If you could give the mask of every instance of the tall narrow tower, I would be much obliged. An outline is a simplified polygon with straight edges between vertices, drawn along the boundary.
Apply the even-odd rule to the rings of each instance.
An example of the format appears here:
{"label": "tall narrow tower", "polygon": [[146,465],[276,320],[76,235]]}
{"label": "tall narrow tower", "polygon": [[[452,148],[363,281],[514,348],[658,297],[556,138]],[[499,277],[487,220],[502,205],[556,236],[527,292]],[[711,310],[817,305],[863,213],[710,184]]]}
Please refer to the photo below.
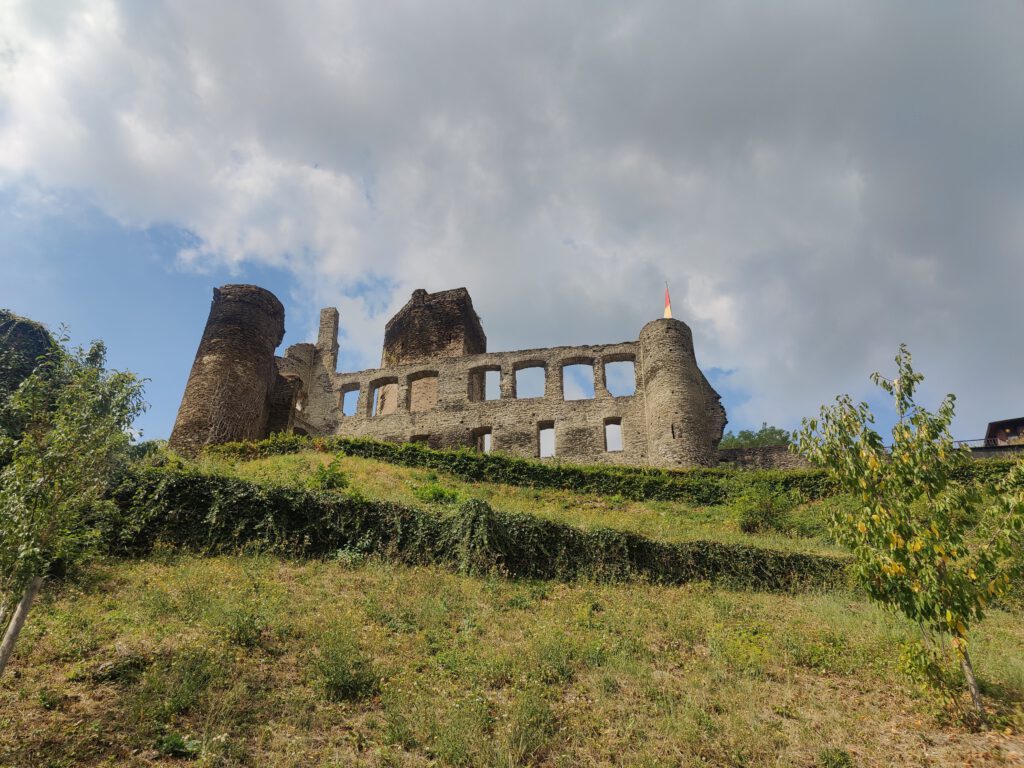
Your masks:
{"label": "tall narrow tower", "polygon": [[267,434],[271,394],[277,377],[274,354],[284,335],[284,306],[271,292],[254,285],[226,285],[215,289],[209,315],[190,374],[169,443],[170,447],[184,454],[197,454],[205,445],[230,441],[265,438]]}
{"label": "tall narrow tower", "polygon": [[644,404],[649,463],[654,466],[674,467],[685,466],[714,466],[717,462],[717,450],[726,422],[726,415],[718,394],[711,386],[697,365],[690,328],[679,320],[667,318],[651,321],[640,332],[640,371],[645,400]]}

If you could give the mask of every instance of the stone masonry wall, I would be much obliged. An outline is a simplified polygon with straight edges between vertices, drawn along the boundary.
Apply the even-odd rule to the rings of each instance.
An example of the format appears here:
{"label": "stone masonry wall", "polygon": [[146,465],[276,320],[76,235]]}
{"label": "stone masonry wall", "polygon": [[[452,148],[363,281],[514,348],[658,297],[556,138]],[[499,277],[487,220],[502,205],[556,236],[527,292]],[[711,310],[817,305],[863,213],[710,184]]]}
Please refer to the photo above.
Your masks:
{"label": "stone masonry wall", "polygon": [[[675,320],[658,320],[648,325],[654,336],[642,342],[526,350],[445,357],[355,372],[335,373],[315,363],[306,379],[307,392],[303,412],[295,424],[310,434],[364,436],[393,441],[423,441],[434,447],[481,447],[483,435],[490,434],[491,450],[526,457],[539,457],[539,432],[542,427],[554,426],[555,457],[575,462],[667,466],[715,465],[725,417],[717,395],[697,368],[687,325]],[[578,364],[593,365],[595,397],[581,400],[563,399],[563,367]],[[633,362],[637,386],[633,395],[614,397],[606,387],[605,364],[624,361]],[[545,384],[543,397],[517,398],[516,371],[534,367],[544,368]],[[485,400],[484,372],[500,372],[500,399]],[[294,370],[309,350],[293,346],[279,363],[281,370]],[[607,451],[606,424],[621,426],[622,450]],[[341,412],[345,392],[359,392],[355,413],[347,416]],[[659,349],[659,329],[676,338],[682,346]],[[326,342],[322,333],[316,359],[324,355]],[[375,390],[382,399],[375,404]]]}
{"label": "stone masonry wall", "polygon": [[210,312],[190,374],[169,443],[170,447],[184,454],[195,454],[205,445],[235,440],[260,439],[267,435],[271,396],[278,377],[274,354],[284,335],[284,307],[270,291],[251,285],[226,285],[214,290]]}
{"label": "stone masonry wall", "polygon": [[768,446],[741,448],[718,449],[718,457],[719,463],[724,466],[730,466],[741,469],[802,469],[811,468],[811,463],[801,456],[791,452],[787,446],[779,445],[777,446]]}
{"label": "stone masonry wall", "polygon": [[[214,300],[171,438],[171,447],[190,454],[210,443],[261,438],[274,431],[293,431],[311,435],[365,436],[392,441],[423,441],[436,448],[473,447],[526,457],[539,457],[541,430],[553,429],[555,458],[576,462],[678,467],[714,464],[726,417],[718,396],[696,365],[690,329],[679,320],[655,320],[644,327],[637,342],[486,353],[486,338],[465,288],[431,294],[419,290],[386,326],[382,368],[337,373],[339,313],[331,308],[322,310],[317,342],[292,345],[281,358],[273,354],[283,335],[284,308],[271,293],[254,286],[226,286],[214,292]],[[567,401],[563,394],[565,366],[592,365],[594,377],[594,398]],[[606,364],[627,361],[634,363],[635,391],[631,395],[613,396],[606,387]],[[537,397],[517,397],[516,373],[535,366],[544,369],[544,393]],[[500,374],[500,398],[486,400],[485,378],[490,370]],[[621,450],[606,444],[609,425],[621,430]],[[344,414],[343,401],[347,392],[358,392],[354,414]]]}
{"label": "stone masonry wall", "polygon": [[486,352],[486,338],[468,292],[464,287],[429,294],[423,289],[415,290],[409,302],[386,324],[382,358],[382,367]]}
{"label": "stone masonry wall", "polygon": [[[644,464],[646,459],[646,436],[644,430],[642,384],[638,379],[636,395],[614,398],[604,385],[604,362],[636,359],[637,343],[542,349],[444,358],[423,363],[320,376],[309,396],[303,419],[317,425],[316,434],[341,434],[397,441],[421,440],[435,447],[475,447],[481,435],[490,431],[493,450],[528,457],[539,456],[538,428],[543,423],[554,422],[556,455],[574,461]],[[569,401],[563,399],[563,365],[593,362],[595,373],[595,398]],[[516,398],[515,371],[536,365],[545,368],[545,393],[542,397]],[[501,372],[501,400],[483,400],[481,387],[473,386],[487,369]],[[622,452],[605,452],[605,422],[610,420],[622,423]],[[373,390],[387,386],[396,393],[389,411],[373,416]],[[358,390],[358,402],[355,415],[342,416],[341,403],[345,392]]]}

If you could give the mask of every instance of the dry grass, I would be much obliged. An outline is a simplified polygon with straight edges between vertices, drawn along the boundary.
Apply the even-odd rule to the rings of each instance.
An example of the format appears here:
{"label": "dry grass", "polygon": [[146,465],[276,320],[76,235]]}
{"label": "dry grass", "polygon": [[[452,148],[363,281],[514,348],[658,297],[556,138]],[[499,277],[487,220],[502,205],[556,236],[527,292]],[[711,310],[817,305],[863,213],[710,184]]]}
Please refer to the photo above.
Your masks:
{"label": "dry grass", "polygon": [[[468,578],[433,569],[412,569],[375,562],[291,562],[262,557],[164,558],[95,565],[75,582],[48,585],[0,689],[0,766],[178,765],[189,758],[199,765],[308,766],[548,765],[877,766],[997,766],[1024,760],[1024,746],[1017,734],[1024,725],[1024,615],[995,611],[980,625],[974,647],[976,663],[997,712],[1000,730],[974,735],[943,719],[903,683],[896,669],[897,646],[910,630],[903,622],[848,594],[757,595],[696,585],[674,588],[643,585],[556,584]],[[329,695],[321,676],[324,665],[345,684],[342,696]]]}

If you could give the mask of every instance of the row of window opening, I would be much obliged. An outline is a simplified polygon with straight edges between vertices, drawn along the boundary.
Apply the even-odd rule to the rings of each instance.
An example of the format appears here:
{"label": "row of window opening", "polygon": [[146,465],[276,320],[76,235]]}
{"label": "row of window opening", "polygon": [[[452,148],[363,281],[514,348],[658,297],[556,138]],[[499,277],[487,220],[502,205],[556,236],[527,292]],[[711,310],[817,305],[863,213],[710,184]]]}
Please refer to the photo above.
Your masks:
{"label": "row of window opening", "polygon": [[[556,456],[555,422],[551,421],[544,421],[537,424],[536,435],[536,447],[537,455],[541,458],[548,458]],[[621,418],[613,417],[604,420],[604,451],[609,452],[619,452],[623,451],[622,427]],[[493,438],[493,431],[491,427],[481,427],[473,431],[474,444],[477,451],[483,453],[491,453],[495,446]],[[430,445],[431,441],[431,435],[413,435],[409,441]]]}
{"label": "row of window opening", "polygon": [[[563,366],[563,399],[567,401],[591,399],[595,398],[595,368],[591,363],[574,363]],[[405,407],[410,412],[430,411],[438,402],[438,372],[423,372],[409,377]],[[481,368],[470,372],[468,398],[472,402],[501,400],[501,368]],[[634,363],[630,360],[609,362],[604,364],[606,390],[614,397],[633,396],[636,388]],[[520,367],[513,372],[514,380],[513,396],[516,400],[544,397],[546,384],[546,368],[541,365]],[[398,378],[392,377],[374,382],[369,403],[370,416],[388,415],[398,410]],[[359,402],[359,384],[352,384],[341,391],[341,409],[344,416],[357,415]]]}

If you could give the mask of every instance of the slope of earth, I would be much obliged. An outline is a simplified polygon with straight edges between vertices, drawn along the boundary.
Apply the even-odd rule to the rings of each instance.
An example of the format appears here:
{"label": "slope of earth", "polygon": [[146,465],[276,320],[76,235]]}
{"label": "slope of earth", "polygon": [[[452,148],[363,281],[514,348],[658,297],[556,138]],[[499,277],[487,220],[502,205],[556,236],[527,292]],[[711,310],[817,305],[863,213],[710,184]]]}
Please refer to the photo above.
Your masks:
{"label": "slope of earth", "polygon": [[898,674],[899,644],[912,633],[908,624],[848,593],[786,595],[733,591],[696,584],[677,587],[477,579],[432,568],[408,568],[376,560],[290,561],[264,556],[203,558],[159,552],[146,560],[97,563],[74,581],[48,584],[0,685],[0,766],[205,765],[513,766],[517,765],[904,766],[1014,765],[1023,762],[1024,614],[994,610],[978,628],[972,650],[999,729],[975,735],[943,720]]}
{"label": "slope of earth", "polygon": [[257,482],[290,485],[310,484],[318,469],[333,464],[353,488],[369,497],[413,506],[442,507],[470,498],[482,499],[501,511],[524,513],[585,529],[608,528],[630,531],[657,540],[670,542],[704,540],[755,545],[780,550],[835,555],[845,552],[827,539],[824,521],[830,507],[845,502],[839,497],[801,504],[784,518],[777,530],[768,529],[744,534],[735,505],[695,506],[679,501],[634,501],[614,496],[484,482],[466,482],[452,476],[430,470],[408,468],[370,459],[310,451],[252,460],[236,460],[210,455],[203,460],[208,468]]}

